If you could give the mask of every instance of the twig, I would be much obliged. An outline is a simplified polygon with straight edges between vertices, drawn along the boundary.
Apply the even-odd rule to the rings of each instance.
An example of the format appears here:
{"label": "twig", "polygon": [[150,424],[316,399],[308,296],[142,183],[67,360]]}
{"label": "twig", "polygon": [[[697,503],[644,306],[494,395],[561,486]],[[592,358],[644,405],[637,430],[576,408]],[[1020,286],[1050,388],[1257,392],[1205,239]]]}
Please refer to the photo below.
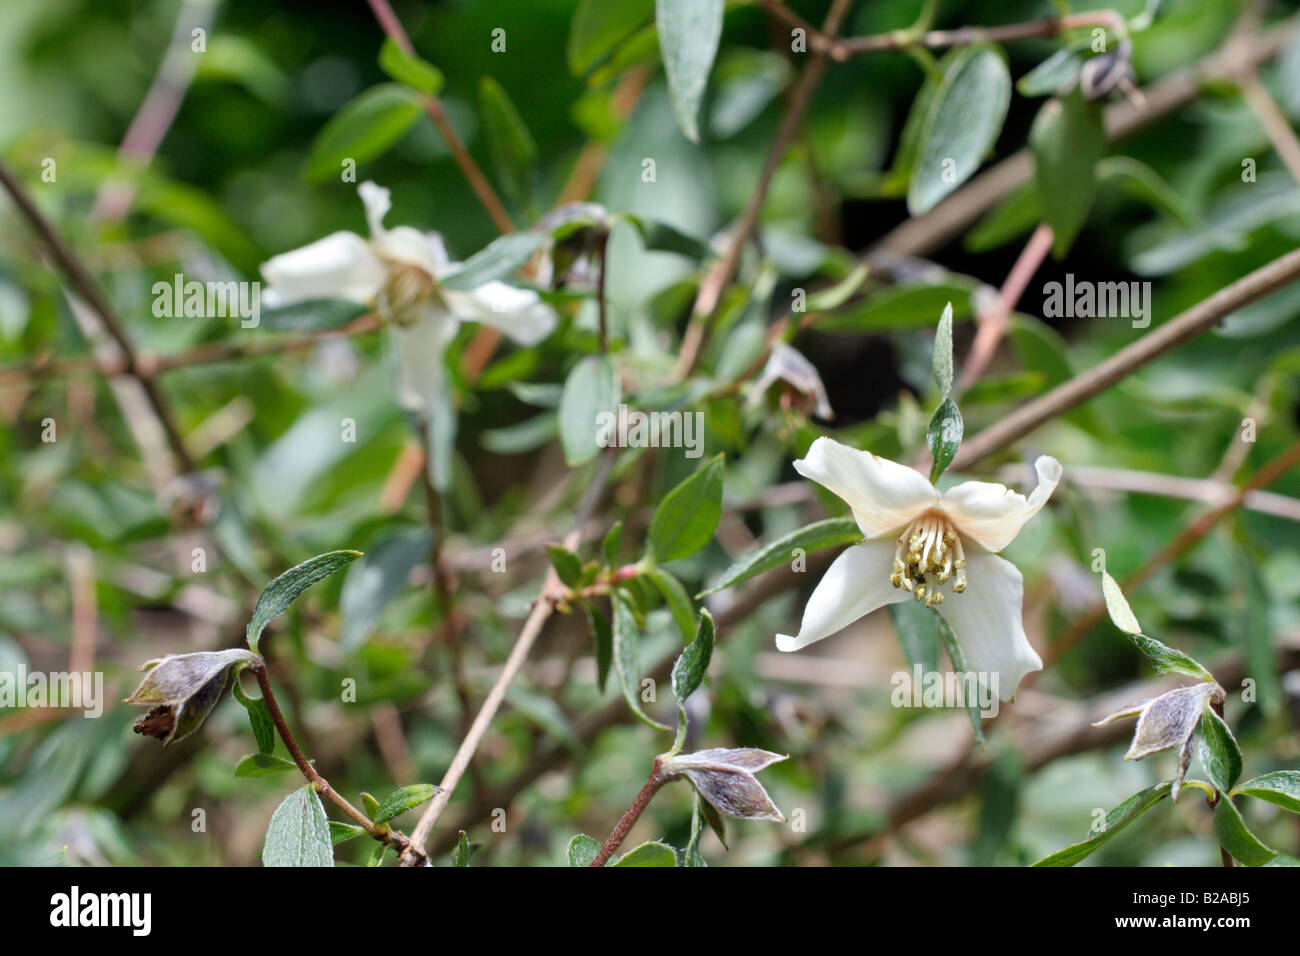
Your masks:
{"label": "twig", "polygon": [[[724,254],[702,281],[693,306],[691,319],[683,339],[675,376],[680,380],[689,375],[694,369],[710,330],[724,289],[735,273],[745,244],[755,229],[771,181],[787,150],[798,132],[813,94],[829,64],[824,52],[816,52],[800,76],[792,92],[778,132],[769,149],[757,183],[750,195],[738,223],[732,228]],[[848,7],[847,0],[833,0],[823,28],[823,35],[834,36],[838,31]]]}
{"label": "twig", "polygon": [[971,26],[950,30],[935,30],[919,33],[906,29],[876,35],[835,40],[823,36],[814,41],[835,60],[843,60],[855,54],[893,50],[903,50],[917,46],[935,49],[985,42],[1002,42],[1020,39],[1050,37],[1072,29],[1090,26],[1105,26],[1116,32],[1127,29],[1123,17],[1113,10],[1097,10],[1060,17],[1055,17],[1022,23],[991,27]]}
{"label": "twig", "polygon": [[77,256],[38,209],[22,185],[4,163],[0,161],[0,180],[23,215],[45,243],[51,256],[84,301],[90,306],[124,356],[126,374],[137,380],[152,410],[162,427],[173,455],[186,473],[195,471],[195,466],[172,415],[156,383],[143,368],[122,324],[112,309],[101,289]]}
{"label": "twig", "polygon": [[1238,79],[1238,85],[1245,100],[1256,116],[1279,156],[1294,179],[1300,184],[1300,141],[1285,115],[1259,79],[1255,69],[1243,70]]}
{"label": "twig", "polygon": [[277,703],[266,665],[249,666],[260,686],[262,697],[273,723],[296,765],[317,790],[357,823],[373,838],[398,851],[404,858],[408,856],[422,864],[428,860],[418,843],[413,846],[411,840],[398,831],[376,825],[366,815],[338,793],[315,769],[302,752]]}
{"label": "twig", "polygon": [[619,847],[660,788],[674,777],[663,774],[660,760],[656,756],[650,776],[589,865],[594,868],[603,867],[612,855]]}
{"label": "twig", "polygon": [[1022,406],[994,425],[985,429],[963,444],[952,464],[952,468],[959,470],[1022,437],[1048,421],[1075,407],[1155,359],[1209,329],[1225,316],[1300,277],[1300,250],[1295,250],[1255,270],[1152,331],[1107,359],[1042,396]]}

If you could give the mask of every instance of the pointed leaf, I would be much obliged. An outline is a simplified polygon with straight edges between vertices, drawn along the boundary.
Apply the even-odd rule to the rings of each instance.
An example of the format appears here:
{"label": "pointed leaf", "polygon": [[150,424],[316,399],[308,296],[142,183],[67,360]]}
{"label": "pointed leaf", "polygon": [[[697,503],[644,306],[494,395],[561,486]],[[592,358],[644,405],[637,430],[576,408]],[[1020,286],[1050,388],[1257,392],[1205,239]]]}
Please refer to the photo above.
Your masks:
{"label": "pointed leaf", "polygon": [[256,651],[261,632],[269,621],[289,607],[300,594],[317,582],[349,564],[361,555],[361,551],[339,550],[318,555],[286,571],[270,582],[260,596],[246,630],[246,638],[251,649]]}
{"label": "pointed leaf", "polygon": [[262,865],[280,867],[333,867],[333,842],[324,810],[313,786],[309,784],[290,793],[273,814],[268,827],[262,854]]}
{"label": "pointed leaf", "polygon": [[1134,795],[1109,812],[1095,832],[1088,839],[1065,848],[1034,863],[1034,867],[1059,867],[1072,866],[1084,859],[1108,841],[1124,828],[1169,794],[1171,787],[1170,782],[1164,782]]}
{"label": "pointed leaf", "polygon": [[703,548],[712,538],[722,513],[723,475],[723,456],[719,454],[672,490],[657,507],[651,522],[648,537],[649,550],[656,561],[665,563],[691,555]]}
{"label": "pointed leaf", "polygon": [[721,37],[726,0],[656,0],[656,16],[661,54],[668,82],[671,103],[680,128],[686,137],[693,142],[699,142],[698,115],[700,105]]}
{"label": "pointed leaf", "polygon": [[713,585],[699,596],[706,596],[727,588],[780,565],[789,564],[795,560],[797,549],[805,554],[862,540],[862,533],[855,520],[850,517],[838,517],[813,523],[781,537],[739,559],[726,569]]}

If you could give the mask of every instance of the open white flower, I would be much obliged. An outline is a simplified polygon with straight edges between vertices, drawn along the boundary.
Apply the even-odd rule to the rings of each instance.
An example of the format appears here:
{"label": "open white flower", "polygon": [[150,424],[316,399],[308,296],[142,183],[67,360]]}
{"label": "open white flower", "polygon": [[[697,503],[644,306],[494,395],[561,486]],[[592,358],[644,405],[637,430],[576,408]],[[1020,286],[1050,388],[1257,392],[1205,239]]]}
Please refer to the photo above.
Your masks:
{"label": "open white flower", "polygon": [[813,414],[822,419],[829,420],[834,417],[824,386],[815,366],[801,353],[785,342],[777,342],[772,346],[769,358],[757,380],[753,384],[749,399],[751,408],[759,403],[767,389],[778,382],[785,382],[798,394],[807,398]]}
{"label": "open white flower", "polygon": [[1023,580],[1018,568],[998,555],[1045,504],[1061,479],[1060,463],[1046,455],[1034,462],[1039,484],[1028,498],[1001,484],[969,481],[956,485],[941,496],[925,477],[912,469],[821,436],[813,444],[806,457],[793,463],[800,474],[825,486],[848,503],[866,540],[850,547],[833,562],[807,603],[798,636],[777,635],[777,647],[792,652],[833,634],[877,608],[912,598],[935,608],[945,618],[962,647],[969,669],[979,674],[998,674],[998,696],[1009,701],[1025,674],[1042,668],[1042,662],[1025,637],[1022,620]]}
{"label": "open white flower", "polygon": [[531,290],[520,289],[499,281],[489,281],[467,292],[442,288],[438,281],[459,266],[450,262],[439,235],[404,226],[385,228],[382,221],[391,207],[390,191],[368,181],[358,187],[369,225],[370,240],[348,231],[337,232],[299,249],[275,256],[262,265],[261,272],[269,288],[262,293],[262,302],[272,308],[308,300],[339,298],[374,308],[392,326],[398,370],[398,401],[404,408],[424,414],[442,390],[443,356],[461,321],[471,320],[486,323],[525,345],[536,344],[548,335],[556,323],[555,313]]}

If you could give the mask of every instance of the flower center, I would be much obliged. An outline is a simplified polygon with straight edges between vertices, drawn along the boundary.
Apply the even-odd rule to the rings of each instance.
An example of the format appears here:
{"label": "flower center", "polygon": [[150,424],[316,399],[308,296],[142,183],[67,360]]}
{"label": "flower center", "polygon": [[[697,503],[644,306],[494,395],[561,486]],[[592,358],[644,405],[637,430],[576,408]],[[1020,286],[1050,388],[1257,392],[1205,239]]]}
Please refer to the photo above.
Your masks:
{"label": "flower center", "polygon": [[389,261],[389,280],[378,295],[377,310],[387,319],[405,327],[412,325],[418,320],[421,306],[436,296],[436,282],[430,274],[420,267],[407,263]]}
{"label": "flower center", "polygon": [[961,538],[949,520],[939,513],[929,512],[913,521],[899,537],[890,580],[893,586],[912,593],[915,599],[930,607],[940,604],[945,600],[940,587],[953,577],[952,593],[962,593],[967,585],[965,572],[966,562]]}

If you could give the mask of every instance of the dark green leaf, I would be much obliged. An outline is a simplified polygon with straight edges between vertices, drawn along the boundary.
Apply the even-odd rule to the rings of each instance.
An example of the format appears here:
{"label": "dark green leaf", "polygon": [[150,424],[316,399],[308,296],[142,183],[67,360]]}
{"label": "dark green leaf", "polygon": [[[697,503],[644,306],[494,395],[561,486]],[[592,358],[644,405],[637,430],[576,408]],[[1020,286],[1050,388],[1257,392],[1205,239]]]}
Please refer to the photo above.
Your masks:
{"label": "dark green leaf", "polygon": [[1230,792],[1240,776],[1243,764],[1240,748],[1226,723],[1215,713],[1207,707],[1201,717],[1198,742],[1198,755],[1211,781],[1220,792],[1225,794]]}
{"label": "dark green leaf", "polygon": [[283,573],[270,582],[259,598],[246,629],[246,638],[251,649],[256,651],[261,632],[269,621],[289,607],[300,594],[317,582],[349,564],[361,555],[361,551],[339,550],[315,556]]}
{"label": "dark green leaf", "polygon": [[944,640],[938,617],[916,601],[904,601],[889,605],[888,609],[894,629],[909,665],[914,669],[919,663],[923,673],[938,673],[940,665],[940,655]]}
{"label": "dark green leaf", "polygon": [[338,178],[342,173],[344,160],[351,160],[359,165],[381,156],[402,138],[421,116],[422,100],[420,94],[406,86],[394,83],[384,83],[368,89],[340,109],[313,140],[308,159],[307,174],[309,180],[319,183]]}
{"label": "dark green leaf", "polygon": [[1237,794],[1246,794],[1279,806],[1296,813],[1300,813],[1300,771],[1290,770],[1282,770],[1264,774],[1242,783],[1232,793]]}
{"label": "dark green leaf", "polygon": [[453,867],[468,867],[471,850],[466,831],[459,831],[456,849],[454,854],[453,863]]}
{"label": "dark green leaf", "polygon": [[691,555],[703,548],[711,539],[721,516],[723,485],[723,455],[717,455],[671,491],[657,507],[651,522],[648,537],[649,550],[656,561],[667,562]]}
{"label": "dark green leaf", "polygon": [[595,657],[597,668],[597,687],[603,694],[613,657],[613,640],[611,624],[608,618],[596,608],[588,605],[587,610],[592,630]]}
{"label": "dark green leaf", "polygon": [[1128,635],[1130,639],[1149,659],[1158,673],[1177,672],[1206,681],[1213,681],[1213,676],[1191,657],[1141,633],[1141,628],[1118,584],[1107,572],[1102,571],[1102,588],[1109,616],[1116,627]]}
{"label": "dark green leaf", "polygon": [[571,72],[576,75],[584,74],[604,60],[619,45],[651,21],[654,10],[653,0],[579,0],[572,22],[567,47],[567,58]]}
{"label": "dark green leaf", "polygon": [[1099,105],[1085,101],[1081,92],[1077,91],[1064,98],[1048,100],[1040,110],[1031,130],[1029,139],[1035,161],[1035,178],[1045,219],[1054,231],[1054,253],[1058,258],[1064,256],[1087,217],[1097,189],[1096,166],[1104,155],[1107,142]]}
{"label": "dark green leaf", "polygon": [[789,564],[796,559],[795,551],[800,549],[804,554],[861,540],[862,533],[855,520],[849,517],[827,519],[808,525],[769,543],[734,562],[702,596],[708,595],[732,586],[758,574],[784,564]]}
{"label": "dark green leaf", "polygon": [[263,865],[281,867],[333,867],[333,843],[324,810],[313,786],[309,784],[290,793],[274,812],[268,827],[262,854]]}
{"label": "dark green leaf", "polygon": [[672,690],[679,702],[683,703],[700,685],[706,673],[713,652],[715,637],[715,627],[713,617],[707,609],[703,609],[700,613],[698,630],[694,639],[680,654],[673,667],[671,674]]}
{"label": "dark green leaf", "polygon": [[[934,626],[938,629],[954,673],[960,675],[970,673],[961,644],[947,623],[937,612],[932,609],[929,612],[935,620]],[[983,746],[985,741],[981,720],[981,709],[978,699],[967,701],[967,712],[976,742]]]}
{"label": "dark green leaf", "polygon": [[663,222],[631,214],[625,214],[620,217],[625,219],[635,227],[641,237],[645,250],[652,252],[670,252],[698,262],[713,257],[713,251],[707,242],[683,232],[675,227]]}
{"label": "dark green leaf", "polygon": [[272,754],[275,748],[275,728],[265,703],[261,698],[250,698],[246,696],[241,687],[237,672],[232,682],[233,695],[247,710],[250,723],[259,751],[264,754]]}
{"label": "dark green leaf", "polygon": [[499,175],[510,187],[516,196],[522,198],[525,194],[528,174],[537,157],[537,146],[527,127],[503,87],[492,76],[484,76],[480,82],[480,110],[490,152]]}
{"label": "dark green leaf", "polygon": [[696,626],[696,619],[694,605],[685,589],[675,576],[660,567],[650,567],[644,573],[655,585],[663,597],[673,616],[684,642],[689,642],[693,637]]}
{"label": "dark green leaf", "polygon": [[605,536],[602,543],[602,550],[607,566],[612,569],[617,565],[622,531],[622,521],[616,521],[611,527]]}
{"label": "dark green leaf", "polygon": [[1214,818],[1214,831],[1220,845],[1231,854],[1234,859],[1247,866],[1261,866],[1267,864],[1277,856],[1279,852],[1262,843],[1247,827],[1242,816],[1229,797],[1224,796],[1216,803]]}
{"label": "dark green leaf", "polygon": [[960,411],[951,398],[946,398],[936,410],[927,428],[927,445],[932,458],[930,477],[932,483],[936,482],[952,461],[960,446],[964,432],[964,424]]}
{"label": "dark green leaf", "polygon": [[632,610],[624,596],[617,593],[612,600],[614,618],[613,623],[613,663],[623,695],[631,711],[642,721],[659,730],[672,730],[647,716],[642,709],[640,699],[641,672],[639,654],[639,633]]}
{"label": "dark green leaf", "polygon": [[562,583],[571,588],[579,587],[582,577],[582,561],[578,555],[561,545],[555,544],[548,544],[547,550],[551,563]]}

